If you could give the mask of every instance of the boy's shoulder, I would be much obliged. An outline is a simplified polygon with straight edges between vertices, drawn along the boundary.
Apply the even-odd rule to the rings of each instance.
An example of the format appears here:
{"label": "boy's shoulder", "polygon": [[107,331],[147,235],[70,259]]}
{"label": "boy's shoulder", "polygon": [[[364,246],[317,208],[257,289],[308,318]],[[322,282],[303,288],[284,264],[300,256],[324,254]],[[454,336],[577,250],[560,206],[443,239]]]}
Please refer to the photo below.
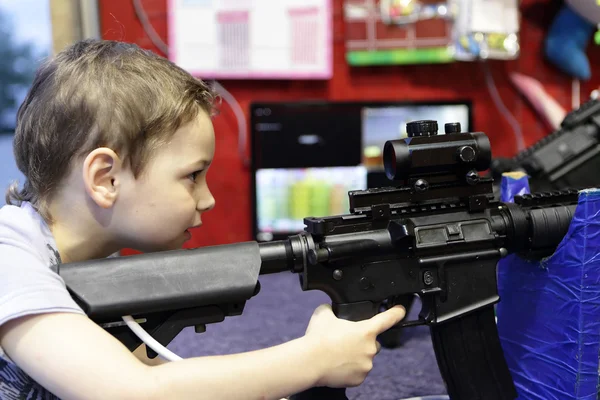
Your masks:
{"label": "boy's shoulder", "polygon": [[9,205],[5,205],[0,208],[0,245],[5,244],[12,246],[18,247],[29,252],[34,253],[47,265],[52,265],[60,263],[60,258],[56,249],[56,245],[50,230],[41,216],[29,202],[23,202],[22,206]]}

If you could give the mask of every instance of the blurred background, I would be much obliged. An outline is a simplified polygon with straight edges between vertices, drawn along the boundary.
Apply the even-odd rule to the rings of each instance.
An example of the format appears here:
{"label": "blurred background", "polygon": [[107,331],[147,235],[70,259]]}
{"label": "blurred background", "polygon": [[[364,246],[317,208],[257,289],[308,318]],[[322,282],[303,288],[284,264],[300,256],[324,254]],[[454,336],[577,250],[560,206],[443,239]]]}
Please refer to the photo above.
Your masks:
{"label": "blurred background", "polygon": [[[92,37],[132,42],[161,54],[215,87],[224,101],[214,121],[217,142],[216,155],[208,178],[217,206],[203,217],[203,228],[194,232],[187,248],[252,240],[271,241],[302,230],[304,217],[348,213],[347,191],[390,184],[383,174],[381,152],[384,141],[406,137],[406,122],[434,118],[443,134],[443,123],[460,122],[463,131],[484,131],[490,139],[494,157],[512,157],[555,132],[566,114],[598,94],[600,74],[596,67],[600,60],[599,37],[600,7],[595,0],[447,0],[65,0],[0,0],[0,181],[3,188],[15,179],[24,181],[15,164],[11,146],[17,109],[31,82],[34,71],[45,58],[80,39]],[[318,292],[312,297],[302,294],[295,277],[266,277],[262,292],[241,317],[210,327],[200,340],[192,340],[193,331],[185,331],[171,346],[184,356],[241,351],[277,343],[302,334],[314,306],[328,298]],[[374,378],[353,392],[357,398],[394,398],[444,392],[426,330],[415,330],[400,350],[384,350]]]}
{"label": "blurred background", "polygon": [[[0,185],[4,187],[13,179],[23,180],[12,159],[11,138],[16,112],[36,67],[46,57],[81,38],[94,37],[134,42],[173,60],[197,76],[214,84],[225,100],[214,122],[218,138],[214,172],[207,177],[218,206],[205,216],[203,229],[193,233],[192,247],[254,239],[270,240],[302,228],[302,216],[347,212],[347,191],[388,183],[381,171],[381,146],[386,140],[405,136],[405,123],[414,119],[437,119],[441,128],[445,122],[461,122],[463,130],[483,131],[490,137],[494,157],[511,157],[551,133],[565,113],[582,104],[600,84],[600,77],[592,71],[580,77],[552,57],[546,47],[560,13],[577,1],[539,0],[441,1],[317,0],[306,1],[228,0],[0,0],[1,27],[4,40],[0,44]],[[597,65],[600,54],[594,38],[595,24],[581,51],[590,66]],[[588,0],[589,6],[599,8],[594,0]]]}

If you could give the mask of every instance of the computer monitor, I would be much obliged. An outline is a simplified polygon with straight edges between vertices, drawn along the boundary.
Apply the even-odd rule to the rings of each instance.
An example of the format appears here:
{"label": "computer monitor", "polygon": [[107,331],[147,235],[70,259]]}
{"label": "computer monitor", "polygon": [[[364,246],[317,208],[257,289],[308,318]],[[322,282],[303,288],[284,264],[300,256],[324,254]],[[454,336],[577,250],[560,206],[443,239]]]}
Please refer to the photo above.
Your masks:
{"label": "computer monitor", "polygon": [[472,130],[471,102],[467,101],[442,102],[316,102],[272,103],[251,103],[252,166],[251,170],[252,220],[253,239],[260,241],[278,240],[304,230],[303,218],[344,214],[349,212],[348,191],[394,184],[387,179],[383,170],[382,149],[385,141],[407,137],[405,127],[407,122],[423,119],[437,119],[441,135],[446,122],[460,122],[463,131]]}
{"label": "computer monitor", "polygon": [[366,188],[367,172],[363,165],[353,167],[330,167],[286,169],[282,168],[259,169],[256,173],[256,199],[257,231],[261,240],[268,240],[273,234],[278,235],[301,231],[304,227],[303,218],[307,216],[321,216],[343,214],[349,210],[348,191],[360,188]]}

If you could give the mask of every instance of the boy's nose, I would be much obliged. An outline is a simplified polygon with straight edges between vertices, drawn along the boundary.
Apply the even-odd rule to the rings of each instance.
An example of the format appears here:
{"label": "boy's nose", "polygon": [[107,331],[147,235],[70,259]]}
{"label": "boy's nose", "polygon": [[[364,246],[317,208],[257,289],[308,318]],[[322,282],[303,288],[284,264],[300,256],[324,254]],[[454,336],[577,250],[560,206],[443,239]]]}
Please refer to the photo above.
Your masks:
{"label": "boy's nose", "polygon": [[209,211],[210,210],[214,208],[216,202],[213,196],[209,195],[208,197],[200,200],[197,205],[197,210],[201,212]]}

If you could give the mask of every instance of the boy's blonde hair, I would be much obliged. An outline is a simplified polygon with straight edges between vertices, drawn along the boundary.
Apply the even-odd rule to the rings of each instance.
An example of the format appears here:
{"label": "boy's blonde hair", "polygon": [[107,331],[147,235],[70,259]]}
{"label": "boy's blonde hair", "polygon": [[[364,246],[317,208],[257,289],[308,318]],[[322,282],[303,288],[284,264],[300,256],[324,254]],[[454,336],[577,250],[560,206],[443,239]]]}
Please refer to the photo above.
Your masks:
{"label": "boy's blonde hair", "polygon": [[27,178],[21,191],[15,183],[7,190],[6,203],[19,205],[24,201],[30,201],[46,219],[50,219],[47,208],[48,201],[69,172],[73,161],[99,147],[108,147],[116,151],[131,167],[136,177],[142,172],[153,150],[168,139],[182,125],[193,120],[201,109],[213,115],[214,94],[208,86],[168,60],[131,43],[103,40],[84,40],[72,45],[41,66],[36,73],[33,83],[17,115],[17,125],[14,140],[14,154],[18,168]]}

